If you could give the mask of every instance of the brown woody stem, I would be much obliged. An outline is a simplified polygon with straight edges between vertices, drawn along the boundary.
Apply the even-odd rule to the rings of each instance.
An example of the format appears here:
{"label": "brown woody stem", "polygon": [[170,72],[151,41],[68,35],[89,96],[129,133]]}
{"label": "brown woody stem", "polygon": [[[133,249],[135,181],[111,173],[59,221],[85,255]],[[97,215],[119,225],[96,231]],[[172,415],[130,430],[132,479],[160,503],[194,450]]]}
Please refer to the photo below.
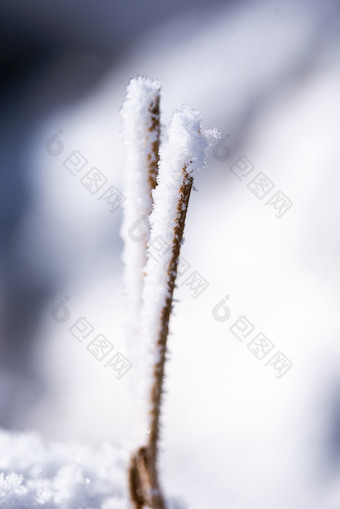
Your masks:
{"label": "brown woody stem", "polygon": [[169,323],[172,307],[173,295],[177,273],[177,269],[187,210],[193,182],[193,177],[187,173],[187,165],[182,169],[183,177],[183,182],[179,190],[179,195],[177,207],[177,218],[175,223],[170,263],[168,267],[168,277],[167,284],[168,296],[159,318],[160,323],[156,347],[160,354],[160,360],[154,367],[153,377],[154,381],[151,391],[151,405],[149,429],[149,437],[146,445],[138,449],[131,458],[129,470],[129,479],[130,493],[135,509],[142,509],[147,506],[153,509],[165,509],[166,507],[159,482],[157,465],[160,417],[160,413],[162,398],[167,339],[169,330]]}
{"label": "brown woody stem", "polygon": [[148,109],[150,115],[151,125],[148,131],[155,134],[155,139],[152,144],[150,153],[147,156],[149,166],[148,181],[149,181],[150,195],[152,190],[156,187],[157,179],[159,156],[160,134],[160,96],[158,95],[153,103],[151,103]]}

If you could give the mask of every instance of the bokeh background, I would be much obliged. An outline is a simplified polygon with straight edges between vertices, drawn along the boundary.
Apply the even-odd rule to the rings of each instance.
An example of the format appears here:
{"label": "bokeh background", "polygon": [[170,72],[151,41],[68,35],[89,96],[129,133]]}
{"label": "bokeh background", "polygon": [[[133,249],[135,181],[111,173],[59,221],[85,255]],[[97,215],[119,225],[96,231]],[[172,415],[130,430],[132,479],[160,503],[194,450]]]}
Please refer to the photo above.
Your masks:
{"label": "bokeh background", "polygon": [[[339,260],[340,245],[339,222],[340,42],[339,34],[340,6],[338,1],[230,1],[206,0],[126,2],[60,0],[56,2],[5,0],[0,3],[1,73],[0,157],[2,176],[0,211],[0,427],[12,430],[36,429],[48,438],[94,442],[108,440],[119,447],[128,439],[135,397],[129,373],[119,381],[68,331],[79,317],[85,317],[97,333],[105,334],[120,352],[130,355],[124,336],[124,310],[120,235],[121,207],[111,213],[105,201],[82,186],[81,175],[96,166],[107,179],[106,190],[111,184],[121,191],[124,162],[119,113],[129,78],[142,74],[162,81],[162,121],[165,126],[176,108],[185,102],[201,111],[205,128],[218,127],[224,143],[211,148],[208,169],[198,175],[187,221],[183,255],[190,267],[204,278],[208,286],[196,299],[188,284],[180,282],[175,294],[178,301],[172,318],[163,420],[162,457],[164,487],[196,509],[218,508],[339,509],[340,491]],[[230,329],[240,316],[246,316],[257,333],[263,332],[294,364],[281,379],[266,360],[258,360]],[[280,189],[294,204],[281,218],[246,186],[261,171],[275,185],[269,197]],[[255,167],[249,177],[238,179],[230,169],[242,155]],[[82,173],[73,175],[65,162],[74,151],[87,164]],[[227,294],[230,316],[223,321],[215,320],[213,309]],[[60,322],[54,308],[67,296],[68,316]]]}

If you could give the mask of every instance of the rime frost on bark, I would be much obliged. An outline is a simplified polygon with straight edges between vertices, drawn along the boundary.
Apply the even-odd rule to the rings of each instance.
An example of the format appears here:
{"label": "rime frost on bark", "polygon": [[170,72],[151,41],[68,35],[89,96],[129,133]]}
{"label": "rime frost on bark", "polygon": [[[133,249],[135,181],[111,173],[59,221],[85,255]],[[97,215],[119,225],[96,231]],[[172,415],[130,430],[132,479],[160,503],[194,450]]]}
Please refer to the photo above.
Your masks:
{"label": "rime frost on bark", "polygon": [[[165,346],[168,321],[164,316],[170,314],[177,270],[177,264],[181,246],[188,203],[195,173],[206,165],[206,153],[210,142],[216,135],[216,131],[203,131],[199,113],[186,105],[175,112],[168,128],[166,140],[160,149],[160,157],[158,177],[158,184],[153,193],[154,206],[150,218],[151,229],[148,250],[142,296],[141,321],[141,340],[145,353],[145,360],[147,364],[146,390],[148,395],[155,382],[155,372],[164,361]],[[155,251],[155,246],[165,246],[160,259]],[[154,411],[153,406],[155,402],[151,401],[151,409],[146,407],[147,415]],[[150,422],[146,431],[149,437]]]}
{"label": "rime frost on bark", "polygon": [[124,192],[126,198],[123,208],[123,222],[121,230],[121,235],[124,242],[123,260],[125,268],[124,275],[124,280],[126,296],[127,316],[126,324],[132,357],[137,359],[138,338],[140,321],[140,310],[144,268],[146,261],[146,244],[149,236],[148,217],[152,208],[152,201],[151,192],[156,184],[160,135],[159,107],[160,95],[160,82],[140,76],[131,80],[127,88],[127,96],[121,110],[123,142],[125,147]]}

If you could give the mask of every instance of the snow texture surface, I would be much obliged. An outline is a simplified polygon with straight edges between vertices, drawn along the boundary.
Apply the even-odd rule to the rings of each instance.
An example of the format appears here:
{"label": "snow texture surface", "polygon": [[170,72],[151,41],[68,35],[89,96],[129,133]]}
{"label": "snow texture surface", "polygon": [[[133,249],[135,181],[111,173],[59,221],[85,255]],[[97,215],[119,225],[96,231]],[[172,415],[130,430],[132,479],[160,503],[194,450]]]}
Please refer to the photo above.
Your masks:
{"label": "snow texture surface", "polygon": [[0,431],[0,508],[5,509],[52,509],[56,508],[71,509],[122,509],[127,507],[126,496],[124,492],[125,482],[125,471],[123,454],[107,443],[94,447],[72,443],[57,443],[45,444],[37,433],[16,434]]}
{"label": "snow texture surface", "polygon": [[[45,443],[37,433],[10,433],[0,429],[0,509],[129,509],[126,491],[126,454],[107,443],[103,443],[97,446],[93,446],[76,443],[65,443],[59,442]],[[173,499],[168,501],[168,509],[184,509],[183,504]]]}

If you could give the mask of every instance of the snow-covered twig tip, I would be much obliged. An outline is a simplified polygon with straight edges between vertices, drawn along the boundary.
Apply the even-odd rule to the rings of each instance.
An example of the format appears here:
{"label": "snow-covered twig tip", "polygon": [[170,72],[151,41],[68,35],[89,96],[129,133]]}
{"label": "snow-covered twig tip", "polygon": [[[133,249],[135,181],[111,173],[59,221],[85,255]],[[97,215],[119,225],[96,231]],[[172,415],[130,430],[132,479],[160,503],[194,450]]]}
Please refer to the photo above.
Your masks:
{"label": "snow-covered twig tip", "polygon": [[[153,193],[154,206],[150,218],[151,233],[148,248],[149,254],[145,270],[146,274],[143,287],[142,322],[142,336],[146,345],[156,345],[160,326],[159,322],[161,311],[172,294],[174,287],[170,285],[171,278],[176,277],[178,257],[183,233],[179,227],[183,221],[183,229],[191,189],[195,173],[204,167],[206,163],[206,155],[209,144],[215,135],[215,131],[203,131],[199,113],[185,105],[174,113],[167,132],[167,139],[160,150],[160,159],[158,177],[158,184]],[[158,241],[169,247],[163,254],[161,264],[152,254],[152,248]],[[174,257],[174,245],[178,251],[177,257]]]}

